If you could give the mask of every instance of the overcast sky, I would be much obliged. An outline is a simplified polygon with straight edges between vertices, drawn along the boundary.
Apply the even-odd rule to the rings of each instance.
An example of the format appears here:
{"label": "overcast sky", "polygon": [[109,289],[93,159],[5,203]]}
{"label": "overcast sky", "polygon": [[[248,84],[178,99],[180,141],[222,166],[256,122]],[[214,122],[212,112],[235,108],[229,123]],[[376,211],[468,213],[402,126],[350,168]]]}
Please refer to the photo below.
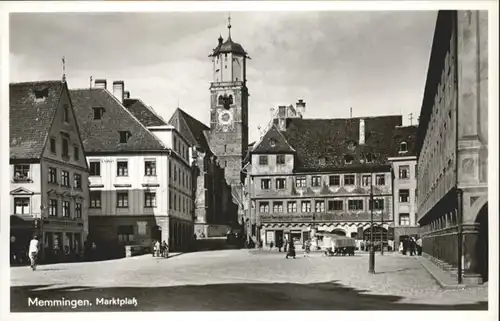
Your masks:
{"label": "overcast sky", "polygon": [[[236,12],[231,14],[232,39],[241,44],[250,55],[247,74],[250,97],[249,103],[250,141],[258,139],[257,126],[265,126],[270,120],[271,108],[294,103],[300,98],[306,101],[306,116],[312,118],[349,118],[349,108],[353,107],[353,117],[398,114],[403,115],[404,125],[408,124],[408,114],[413,112],[415,120],[419,115],[437,11],[384,11],[378,12]],[[140,98],[168,120],[179,102],[181,108],[208,125],[210,103],[209,88],[212,66],[208,56],[216,45],[219,34],[227,38],[227,13],[221,12],[201,13],[44,13],[10,14],[10,82],[60,79],[62,74],[61,57],[65,55],[67,80],[70,88],[88,88],[90,77],[107,79],[109,89],[113,80],[123,80],[132,98]]]}

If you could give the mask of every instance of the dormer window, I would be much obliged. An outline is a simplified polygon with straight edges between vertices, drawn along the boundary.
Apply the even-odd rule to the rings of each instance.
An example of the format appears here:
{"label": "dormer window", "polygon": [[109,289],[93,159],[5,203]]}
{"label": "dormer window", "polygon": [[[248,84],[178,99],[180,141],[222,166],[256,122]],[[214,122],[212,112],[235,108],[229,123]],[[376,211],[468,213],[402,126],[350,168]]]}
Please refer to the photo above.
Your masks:
{"label": "dormer window", "polygon": [[400,148],[399,152],[402,153],[408,152],[408,150],[407,143],[403,141],[403,142],[400,143]]}
{"label": "dormer window", "polygon": [[373,162],[373,158],[372,154],[367,154],[366,157],[366,161],[367,163],[371,163]]}
{"label": "dormer window", "polygon": [[120,139],[120,143],[127,143],[130,137],[131,137],[131,133],[128,131],[119,131]]}
{"label": "dormer window", "polygon": [[324,166],[326,163],[326,158],[324,157],[320,157],[319,160],[319,164],[320,166]]}
{"label": "dormer window", "polygon": [[105,111],[105,109],[101,107],[94,107],[93,110],[93,118],[94,120],[98,120],[102,119],[103,115]]}
{"label": "dormer window", "polygon": [[48,96],[48,88],[44,88],[42,89],[35,89],[34,91],[35,99],[38,100],[43,100],[47,98]]}
{"label": "dormer window", "polygon": [[353,160],[353,156],[349,155],[344,155],[344,160],[345,164],[352,164]]}

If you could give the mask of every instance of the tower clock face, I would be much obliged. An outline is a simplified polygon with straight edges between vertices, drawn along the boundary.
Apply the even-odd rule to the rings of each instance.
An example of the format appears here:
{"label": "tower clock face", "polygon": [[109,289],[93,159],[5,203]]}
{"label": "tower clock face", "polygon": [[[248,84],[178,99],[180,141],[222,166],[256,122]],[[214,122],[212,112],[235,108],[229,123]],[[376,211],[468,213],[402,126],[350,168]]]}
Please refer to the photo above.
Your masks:
{"label": "tower clock face", "polygon": [[219,123],[222,125],[230,125],[232,122],[233,118],[232,113],[228,110],[220,110],[218,116]]}

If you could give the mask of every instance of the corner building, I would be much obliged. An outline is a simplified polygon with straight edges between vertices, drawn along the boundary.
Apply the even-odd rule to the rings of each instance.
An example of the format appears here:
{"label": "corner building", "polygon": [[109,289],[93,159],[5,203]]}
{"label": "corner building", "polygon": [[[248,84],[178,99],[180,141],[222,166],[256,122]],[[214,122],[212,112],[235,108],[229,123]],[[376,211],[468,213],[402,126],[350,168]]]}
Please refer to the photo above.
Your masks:
{"label": "corner building", "polygon": [[488,280],[488,85],[488,11],[439,11],[437,19],[419,122],[417,145],[419,170],[418,171],[418,219],[422,232],[424,254],[444,268],[455,273],[461,268],[463,283],[480,283]]}
{"label": "corner building", "polygon": [[[311,237],[318,231],[329,231],[357,239],[361,241],[370,239],[370,213],[373,205],[374,233],[374,241],[385,241],[393,239],[393,214],[391,164],[387,158],[398,155],[400,144],[405,138],[395,134],[396,127],[402,124],[402,116],[388,116],[342,119],[304,119],[305,102],[300,99],[296,106],[281,106],[271,124],[260,140],[254,144],[249,154],[250,170],[250,189],[252,209],[251,217],[255,217],[257,236],[265,245],[290,237],[300,244]],[[370,192],[372,183],[374,203],[370,203]],[[411,202],[409,197],[403,201]]]}
{"label": "corner building", "polygon": [[88,233],[88,206],[89,202],[88,181],[88,169],[81,137],[79,131],[79,124],[66,82],[56,80],[18,83],[10,84],[10,181],[11,217],[10,215],[11,253],[19,259],[26,259],[29,243],[35,233],[39,236],[41,247],[41,259],[46,262],[73,261],[83,254],[83,245]]}

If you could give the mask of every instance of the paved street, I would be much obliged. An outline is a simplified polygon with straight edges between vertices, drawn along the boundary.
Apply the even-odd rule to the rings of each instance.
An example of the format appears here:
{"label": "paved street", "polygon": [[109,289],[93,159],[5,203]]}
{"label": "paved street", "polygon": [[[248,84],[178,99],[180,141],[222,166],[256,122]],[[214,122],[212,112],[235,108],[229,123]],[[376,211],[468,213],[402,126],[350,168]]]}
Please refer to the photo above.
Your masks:
{"label": "paved street", "polygon": [[[305,258],[299,251],[297,259],[285,259],[283,253],[259,251],[251,252],[247,250],[226,250],[183,254],[167,259],[160,259],[144,256],[101,262],[73,263],[41,266],[34,272],[27,267],[11,267],[11,311],[72,311],[147,310],[151,311],[188,310],[380,310],[404,309],[409,310],[461,309],[468,310],[487,309],[487,287],[450,291],[443,291],[415,258],[392,254],[376,257],[376,275],[367,274],[368,256],[364,253],[351,257],[326,257],[317,252]],[[50,300],[62,298],[88,300],[94,304],[73,309],[69,307],[28,307],[28,299]],[[113,298],[136,298],[137,306],[95,305],[96,298]]]}

